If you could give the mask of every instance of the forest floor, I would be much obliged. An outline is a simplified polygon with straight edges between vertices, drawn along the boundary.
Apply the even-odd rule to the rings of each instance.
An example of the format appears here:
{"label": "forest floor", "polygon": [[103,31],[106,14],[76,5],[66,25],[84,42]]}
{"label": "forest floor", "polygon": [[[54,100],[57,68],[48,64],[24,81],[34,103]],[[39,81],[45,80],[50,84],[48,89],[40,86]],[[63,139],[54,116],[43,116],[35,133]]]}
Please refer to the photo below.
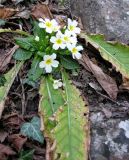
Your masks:
{"label": "forest floor", "polygon": [[[90,62],[92,61],[95,65],[102,69],[103,74],[107,75],[113,79],[119,88],[118,95],[115,100],[103,90],[103,88],[97,78],[98,70],[92,72],[87,68],[87,64],[81,63],[79,72],[71,72],[71,78],[75,86],[80,89],[82,95],[89,105],[89,116],[91,136],[91,142],[89,154],[89,160],[129,160],[129,138],[126,137],[124,130],[120,129],[119,125],[121,121],[127,120],[129,116],[129,92],[121,87],[122,82],[122,78],[121,74],[115,71],[111,64],[102,59],[98,51],[94,49],[91,45],[85,45],[84,41],[80,39],[80,41],[85,48],[85,53],[89,58],[85,60]],[[0,160],[6,160],[7,158],[10,160],[18,160],[21,154],[27,154],[23,152],[25,151],[32,156],[34,160],[45,160],[46,148],[46,143],[41,144],[24,136],[20,134],[20,127],[23,123],[31,120],[34,116],[38,116],[38,101],[39,103],[38,85],[34,88],[26,84],[22,84],[24,77],[25,77],[30,66],[28,61],[21,70],[15,80],[9,92],[6,102],[5,108],[0,121],[0,143],[4,146],[0,146],[0,153],[1,151],[1,147],[5,147],[5,157],[0,156]],[[32,29],[30,16],[38,16],[38,10],[34,11],[32,8],[38,4],[40,5],[48,2],[46,1],[44,2],[40,0],[38,2],[33,0],[32,1],[14,0],[8,0],[0,6],[0,28],[10,28],[14,30],[22,27],[22,29],[31,33]],[[14,45],[12,33],[2,33],[0,36],[0,65],[7,59],[5,58]],[[68,10],[63,7],[59,6],[54,0],[49,5],[50,10],[55,18],[61,19],[66,17],[71,16]],[[2,70],[0,76],[8,71],[12,67],[14,63],[13,59],[7,60],[6,64]],[[111,90],[110,80],[109,82],[106,78],[102,80],[106,83],[103,85],[109,85],[109,90]],[[10,8],[14,8],[11,11]],[[39,12],[41,11],[39,8]],[[116,93],[112,93],[113,95]]]}

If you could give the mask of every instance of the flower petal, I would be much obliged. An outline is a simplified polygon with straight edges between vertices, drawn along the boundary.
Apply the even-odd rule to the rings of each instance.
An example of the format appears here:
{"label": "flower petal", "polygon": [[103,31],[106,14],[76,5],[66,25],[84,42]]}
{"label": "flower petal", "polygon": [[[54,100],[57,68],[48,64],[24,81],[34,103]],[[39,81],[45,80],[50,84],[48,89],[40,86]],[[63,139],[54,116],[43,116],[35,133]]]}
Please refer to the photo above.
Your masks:
{"label": "flower petal", "polygon": [[75,33],[80,34],[81,30],[79,27],[76,27],[75,29]]}
{"label": "flower petal", "polygon": [[43,22],[45,21],[41,18],[39,18],[40,23],[41,22]]}
{"label": "flower petal", "polygon": [[83,49],[83,47],[81,46],[77,46],[78,51],[84,50]]}
{"label": "flower petal", "polygon": [[58,84],[59,87],[62,87],[63,85],[63,83],[59,81]]}
{"label": "flower petal", "polygon": [[75,20],[72,21],[74,27],[75,25],[75,28],[78,24],[79,23]]}
{"label": "flower petal", "polygon": [[39,25],[40,28],[45,28],[45,26],[43,22],[40,22]]}
{"label": "flower petal", "polygon": [[56,41],[56,37],[52,36],[50,40],[51,43],[55,43]]}
{"label": "flower petal", "polygon": [[57,56],[54,52],[51,56],[51,57],[53,60],[56,59]]}
{"label": "flower petal", "polygon": [[45,60],[50,59],[50,55],[44,55],[44,61],[47,61]]}
{"label": "flower petal", "polygon": [[45,68],[45,62],[43,61],[42,60],[39,64],[39,68]]}
{"label": "flower petal", "polygon": [[55,44],[54,43],[53,48],[54,50],[58,50],[59,49],[59,45]]}
{"label": "flower petal", "polygon": [[52,33],[52,28],[46,28],[46,32],[48,33]]}
{"label": "flower petal", "polygon": [[59,62],[57,60],[53,60],[53,63],[51,65],[56,68],[57,66],[58,68]]}
{"label": "flower petal", "polygon": [[53,84],[53,88],[56,89],[58,89],[59,88],[57,84]]}
{"label": "flower petal", "polygon": [[75,54],[75,56],[77,59],[81,59],[82,56],[79,52]]}
{"label": "flower petal", "polygon": [[51,65],[47,65],[45,68],[46,73],[51,73],[52,71],[52,69]]}
{"label": "flower petal", "polygon": [[65,49],[66,45],[65,44],[61,44],[60,47],[61,49]]}

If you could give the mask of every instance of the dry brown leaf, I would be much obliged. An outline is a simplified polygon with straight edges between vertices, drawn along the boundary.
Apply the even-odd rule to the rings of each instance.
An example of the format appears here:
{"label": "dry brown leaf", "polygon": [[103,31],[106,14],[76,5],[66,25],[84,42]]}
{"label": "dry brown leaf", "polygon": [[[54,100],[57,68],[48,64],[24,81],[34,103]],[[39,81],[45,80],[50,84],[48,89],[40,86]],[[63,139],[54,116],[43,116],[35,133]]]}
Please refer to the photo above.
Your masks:
{"label": "dry brown leaf", "polygon": [[67,17],[68,16],[60,15],[54,15],[54,17],[58,23],[61,27],[62,28],[66,25]]}
{"label": "dry brown leaf", "polygon": [[0,72],[4,72],[2,71],[6,70],[7,65],[10,61],[14,53],[19,47],[18,46],[14,46],[8,53],[4,54],[0,54]]}
{"label": "dry brown leaf", "polygon": [[11,8],[1,8],[0,6],[0,19],[6,19],[12,16],[18,12],[18,10]]}
{"label": "dry brown leaf", "polygon": [[1,143],[5,141],[5,140],[8,135],[8,133],[4,131],[1,130],[0,133],[0,141]]}
{"label": "dry brown leaf", "polygon": [[11,143],[16,150],[19,151],[23,148],[23,146],[27,140],[27,137],[24,136],[19,134],[12,134],[14,135],[10,135],[8,138],[9,142],[11,142]]}
{"label": "dry brown leaf", "polygon": [[35,18],[37,19],[42,18],[46,18],[53,19],[53,16],[49,8],[46,4],[39,4],[37,5],[32,8],[31,15]]}
{"label": "dry brown leaf", "polygon": [[11,114],[13,115],[8,115],[3,117],[3,123],[5,127],[12,129],[19,129],[21,125],[25,122],[24,120],[20,115],[16,114]]}
{"label": "dry brown leaf", "polygon": [[16,19],[17,18],[21,18],[28,19],[30,18],[30,11],[26,9],[22,11],[17,13],[18,14],[15,14]]}
{"label": "dry brown leaf", "polygon": [[129,79],[124,77],[123,78],[123,82],[121,86],[119,87],[121,90],[125,89],[129,90]]}
{"label": "dry brown leaf", "polygon": [[[0,144],[0,160],[5,160],[9,157],[7,156],[15,155],[16,153],[8,146],[6,146],[2,144]],[[1,158],[2,158],[3,159],[1,159]]]}
{"label": "dry brown leaf", "polygon": [[117,97],[118,92],[118,88],[116,82],[109,76],[102,71],[102,69],[92,62],[86,54],[84,54],[82,58],[82,60],[80,60],[80,62],[87,70],[87,67],[89,71],[93,73],[97,80],[100,84],[102,87],[107,93],[111,99],[116,99]]}

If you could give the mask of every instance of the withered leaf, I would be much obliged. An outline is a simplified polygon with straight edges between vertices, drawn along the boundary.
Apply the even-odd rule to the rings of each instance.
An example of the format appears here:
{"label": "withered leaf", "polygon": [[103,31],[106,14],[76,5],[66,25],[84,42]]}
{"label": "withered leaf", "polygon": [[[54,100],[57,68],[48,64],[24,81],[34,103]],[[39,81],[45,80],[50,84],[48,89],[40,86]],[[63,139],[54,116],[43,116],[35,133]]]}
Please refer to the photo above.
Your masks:
{"label": "withered leaf", "polygon": [[0,160],[5,160],[9,157],[7,156],[15,155],[17,153],[15,152],[8,146],[6,146],[2,144],[0,144],[0,159],[2,156],[2,159]]}
{"label": "withered leaf", "polygon": [[20,151],[27,140],[27,137],[24,136],[20,134],[12,134],[14,135],[10,135],[8,138],[8,140],[12,143],[14,148],[18,151]]}
{"label": "withered leaf", "polygon": [[0,133],[0,141],[1,143],[4,142],[4,141],[8,135],[8,133],[4,131],[1,130]]}
{"label": "withered leaf", "polygon": [[87,69],[88,67],[88,71],[92,72],[96,78],[98,82],[99,82],[102,87],[107,93],[111,99],[116,99],[118,92],[118,88],[116,83],[115,80],[103,72],[103,70],[98,66],[92,62],[86,54],[83,54],[82,60],[80,60],[80,62],[84,67],[85,68]]}
{"label": "withered leaf", "polygon": [[53,17],[53,16],[49,8],[46,4],[39,4],[35,5],[32,9],[31,14],[34,18],[38,19],[41,18],[47,18],[52,19]]}
{"label": "withered leaf", "polygon": [[4,71],[6,69],[7,65],[10,61],[14,53],[19,47],[18,46],[14,46],[8,53],[4,54],[0,54],[0,72]]}
{"label": "withered leaf", "polygon": [[5,19],[9,18],[14,15],[14,14],[18,12],[18,10],[11,8],[6,8],[0,7],[0,19]]}

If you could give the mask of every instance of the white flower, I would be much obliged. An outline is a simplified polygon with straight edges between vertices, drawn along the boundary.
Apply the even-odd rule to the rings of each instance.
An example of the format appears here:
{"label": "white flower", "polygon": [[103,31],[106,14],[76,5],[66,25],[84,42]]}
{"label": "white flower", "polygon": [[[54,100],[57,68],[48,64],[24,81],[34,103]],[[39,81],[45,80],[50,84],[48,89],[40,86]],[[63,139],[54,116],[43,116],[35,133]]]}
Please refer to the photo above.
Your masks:
{"label": "white flower", "polygon": [[73,59],[76,59],[74,58],[79,59],[82,57],[82,56],[80,52],[79,51],[83,50],[83,47],[81,46],[70,45],[68,49],[72,52]]}
{"label": "white flower", "polygon": [[35,38],[35,41],[39,41],[39,37],[37,35]]}
{"label": "white flower", "polygon": [[39,20],[40,21],[39,26],[41,28],[45,28],[47,33],[57,32],[59,29],[60,28],[58,24],[55,19],[51,20],[47,19],[47,17],[44,21],[41,17]]}
{"label": "white flower", "polygon": [[78,23],[76,20],[73,20],[72,22],[72,20],[68,18],[68,29],[72,35],[79,34],[80,34],[80,30],[81,31],[79,27],[77,27]]}
{"label": "white flower", "polygon": [[51,43],[53,43],[53,48],[54,50],[58,50],[59,48],[64,49],[66,45],[65,44],[63,40],[63,35],[59,30],[56,35],[57,36],[52,36],[50,40]]}
{"label": "white flower", "polygon": [[56,54],[54,53],[51,55],[45,55],[43,59],[45,59],[39,63],[39,67],[41,68],[45,68],[46,73],[51,73],[52,71],[52,67],[56,67],[54,68],[58,67],[59,63],[56,59],[55,61],[56,58]]}
{"label": "white flower", "polygon": [[67,29],[64,34],[62,36],[63,40],[67,47],[70,47],[68,46],[72,44],[76,45],[77,41],[77,40],[76,36],[71,35],[71,34]]}
{"label": "white flower", "polygon": [[55,89],[57,89],[63,86],[63,82],[62,84],[61,79],[57,80],[54,80],[53,87]]}

